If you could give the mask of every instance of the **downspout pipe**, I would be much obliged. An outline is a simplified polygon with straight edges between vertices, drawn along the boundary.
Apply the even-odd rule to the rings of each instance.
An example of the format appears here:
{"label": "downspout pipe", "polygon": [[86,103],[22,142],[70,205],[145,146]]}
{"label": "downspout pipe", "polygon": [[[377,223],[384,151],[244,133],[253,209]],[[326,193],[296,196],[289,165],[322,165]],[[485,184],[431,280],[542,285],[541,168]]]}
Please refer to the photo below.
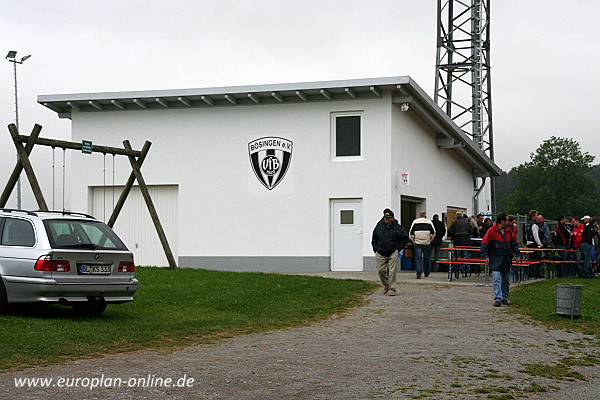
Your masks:
{"label": "downspout pipe", "polygon": [[483,177],[481,186],[479,187],[473,197],[473,214],[476,215],[477,215],[479,211],[477,208],[478,198],[481,192],[485,185],[487,177]]}

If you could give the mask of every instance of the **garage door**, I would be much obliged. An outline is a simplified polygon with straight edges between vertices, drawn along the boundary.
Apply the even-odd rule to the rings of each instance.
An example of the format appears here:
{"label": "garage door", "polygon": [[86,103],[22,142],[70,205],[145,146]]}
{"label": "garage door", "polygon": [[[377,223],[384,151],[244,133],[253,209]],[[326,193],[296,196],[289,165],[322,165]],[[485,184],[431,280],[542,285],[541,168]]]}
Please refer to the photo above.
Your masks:
{"label": "garage door", "polygon": [[[168,262],[157,234],[141,192],[138,186],[134,186],[129,195],[115,225],[114,229],[134,255],[136,265],[153,266],[168,266]],[[178,207],[178,185],[150,185],[148,188],[176,261],[178,256],[177,235]],[[96,218],[107,222],[111,215],[115,203],[118,199],[124,186],[116,186],[113,193],[113,186],[99,187],[91,187],[91,196],[89,204],[89,210]]]}

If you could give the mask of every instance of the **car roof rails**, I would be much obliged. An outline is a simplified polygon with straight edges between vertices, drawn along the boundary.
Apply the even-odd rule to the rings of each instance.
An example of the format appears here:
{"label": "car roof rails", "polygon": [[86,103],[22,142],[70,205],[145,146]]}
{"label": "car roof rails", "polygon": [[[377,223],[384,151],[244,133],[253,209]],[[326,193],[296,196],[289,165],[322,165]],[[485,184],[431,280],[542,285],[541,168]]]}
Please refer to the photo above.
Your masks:
{"label": "car roof rails", "polygon": [[34,212],[27,210],[16,209],[0,208],[0,211],[5,212],[11,213],[16,212],[25,213],[29,215],[36,216],[38,215]]}
{"label": "car roof rails", "polygon": [[64,215],[77,215],[86,217],[92,219],[96,219],[94,216],[80,212],[67,211],[61,210],[54,211],[50,210],[52,211],[45,211],[43,212],[50,213],[56,213]]}

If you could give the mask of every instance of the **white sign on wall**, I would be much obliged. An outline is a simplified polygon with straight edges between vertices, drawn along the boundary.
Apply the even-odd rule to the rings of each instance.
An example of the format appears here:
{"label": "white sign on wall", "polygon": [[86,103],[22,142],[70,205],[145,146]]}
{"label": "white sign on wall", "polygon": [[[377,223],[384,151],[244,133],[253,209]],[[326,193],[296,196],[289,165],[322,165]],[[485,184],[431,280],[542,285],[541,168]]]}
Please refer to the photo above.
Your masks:
{"label": "white sign on wall", "polygon": [[409,186],[409,172],[403,172],[402,175],[402,185],[405,186]]}

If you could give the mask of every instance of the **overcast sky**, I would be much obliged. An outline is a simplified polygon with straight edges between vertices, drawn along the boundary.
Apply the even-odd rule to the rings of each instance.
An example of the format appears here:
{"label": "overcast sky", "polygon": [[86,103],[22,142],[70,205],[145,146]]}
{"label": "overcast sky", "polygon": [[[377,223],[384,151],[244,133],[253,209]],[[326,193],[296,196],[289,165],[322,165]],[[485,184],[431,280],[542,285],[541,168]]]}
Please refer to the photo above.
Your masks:
{"label": "overcast sky", "polygon": [[[432,98],[435,78],[437,0],[211,0],[101,0],[0,0],[0,51],[17,50],[19,58],[27,53],[33,56],[18,67],[20,132],[28,135],[35,122],[43,126],[42,136],[63,139],[70,138],[70,120],[58,120],[58,115],[35,102],[39,94],[54,94],[188,88],[313,81],[410,75]],[[542,141],[554,136],[573,138],[600,163],[600,0],[496,0],[491,3],[491,44],[494,141],[497,164],[506,171],[526,161]],[[15,119],[13,63],[0,62],[0,146],[1,151],[0,184],[2,188],[14,164],[14,148],[5,127]],[[47,160],[39,157],[36,169],[49,169]]]}

